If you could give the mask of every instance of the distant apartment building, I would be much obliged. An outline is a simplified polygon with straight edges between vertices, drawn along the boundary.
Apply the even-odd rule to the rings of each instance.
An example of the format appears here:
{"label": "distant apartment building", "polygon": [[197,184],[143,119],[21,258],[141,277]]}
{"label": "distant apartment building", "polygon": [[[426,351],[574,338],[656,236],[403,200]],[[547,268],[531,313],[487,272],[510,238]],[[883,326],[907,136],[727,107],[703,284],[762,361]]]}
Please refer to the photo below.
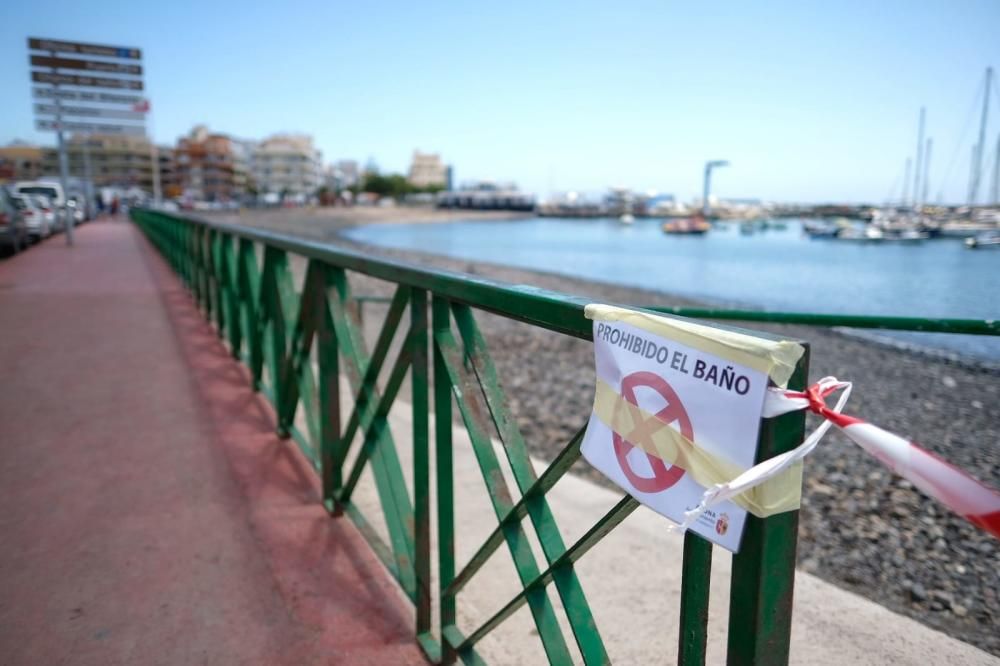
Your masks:
{"label": "distant apartment building", "polygon": [[423,153],[416,149],[413,154],[407,180],[412,185],[419,188],[437,187],[446,188],[449,180],[448,167],[444,165],[439,154]]}
{"label": "distant apartment building", "polygon": [[183,196],[202,201],[228,201],[241,198],[246,192],[246,177],[239,175],[238,156],[239,148],[234,149],[234,139],[224,134],[210,132],[206,126],[200,125],[193,128],[188,136],[179,139],[175,152],[177,179]]}
{"label": "distant apartment building", "polygon": [[328,186],[336,190],[346,189],[354,186],[360,184],[361,174],[358,162],[354,160],[339,160],[331,165],[328,171]]}
{"label": "distant apartment building", "polygon": [[[136,188],[151,194],[154,188],[154,149],[148,138],[140,136],[89,134],[74,134],[66,140],[69,173],[70,177],[91,181],[95,187]],[[160,146],[155,150],[156,163],[160,171],[160,182],[164,191],[175,183],[175,176],[173,152],[172,148]],[[45,176],[60,176],[60,170],[58,150],[54,147],[46,147],[42,149],[42,171]]]}
{"label": "distant apartment building", "polygon": [[322,177],[321,154],[314,146],[312,137],[307,135],[285,134],[277,134],[265,139],[258,144],[253,154],[253,175],[258,193],[267,197],[292,197],[301,199],[312,196],[321,185]]}
{"label": "distant apartment building", "polygon": [[20,142],[15,142],[0,148],[0,182],[8,182],[24,180],[34,180],[43,175],[43,151],[41,147]]}

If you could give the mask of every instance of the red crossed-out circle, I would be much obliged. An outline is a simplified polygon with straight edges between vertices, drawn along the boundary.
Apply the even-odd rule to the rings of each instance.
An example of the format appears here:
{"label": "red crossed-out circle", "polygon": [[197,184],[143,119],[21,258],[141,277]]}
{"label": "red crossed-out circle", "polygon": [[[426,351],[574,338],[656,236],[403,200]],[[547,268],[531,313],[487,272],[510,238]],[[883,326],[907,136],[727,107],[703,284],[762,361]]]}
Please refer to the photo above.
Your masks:
{"label": "red crossed-out circle", "polygon": [[[639,387],[648,387],[657,392],[667,403],[665,407],[655,414],[656,424],[638,423],[634,425],[635,431],[642,431],[642,438],[651,441],[652,432],[661,428],[668,427],[675,421],[678,423],[681,434],[691,442],[695,439],[690,419],[678,396],[671,386],[659,375],[646,371],[638,371],[623,378],[621,389],[624,399],[633,405],[639,406],[634,390]],[[613,446],[620,466],[627,479],[638,491],[646,493],[656,493],[668,489],[677,483],[684,474],[684,470],[677,466],[666,467],[664,461],[646,453],[653,477],[641,476],[633,470],[627,458],[628,454],[633,450],[634,444],[628,441],[617,433],[613,431]],[[618,411],[624,407],[619,403],[615,409],[614,418],[617,419]]]}

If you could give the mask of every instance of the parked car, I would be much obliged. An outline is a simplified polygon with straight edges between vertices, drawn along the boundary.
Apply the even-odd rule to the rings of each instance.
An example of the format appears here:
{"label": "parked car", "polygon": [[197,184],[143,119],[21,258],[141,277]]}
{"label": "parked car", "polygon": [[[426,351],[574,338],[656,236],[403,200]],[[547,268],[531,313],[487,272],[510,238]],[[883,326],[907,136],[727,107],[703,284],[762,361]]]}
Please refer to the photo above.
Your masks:
{"label": "parked car", "polygon": [[24,221],[29,240],[35,242],[49,237],[52,233],[51,220],[47,217],[45,212],[30,195],[14,195],[10,199],[18,209]]}
{"label": "parked car", "polygon": [[42,210],[53,232],[65,230],[63,222],[57,215],[49,199],[43,195],[29,195],[37,207]]}
{"label": "parked car", "polygon": [[15,204],[9,191],[4,187],[0,186],[0,250],[6,253],[18,253],[27,243],[27,231],[23,217]]}
{"label": "parked car", "polygon": [[46,197],[49,201],[59,223],[64,226],[68,220],[69,212],[67,206],[67,199],[60,184],[59,183],[43,181],[20,181],[14,187],[14,194],[20,194],[41,195]]}

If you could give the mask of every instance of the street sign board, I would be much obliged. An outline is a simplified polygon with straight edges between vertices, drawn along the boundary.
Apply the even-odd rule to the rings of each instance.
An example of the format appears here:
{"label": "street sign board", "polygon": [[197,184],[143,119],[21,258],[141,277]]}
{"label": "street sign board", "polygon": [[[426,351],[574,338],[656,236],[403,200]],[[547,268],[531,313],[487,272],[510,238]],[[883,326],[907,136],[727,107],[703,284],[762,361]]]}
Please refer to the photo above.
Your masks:
{"label": "street sign board", "polygon": [[131,80],[80,75],[56,74],[45,72],[32,71],[32,81],[39,83],[49,83],[61,85],[137,90],[143,90],[143,82],[139,80]]}
{"label": "street sign board", "polygon": [[126,120],[133,120],[144,121],[146,114],[141,112],[93,107],[64,106],[58,107],[54,104],[35,104],[34,109],[36,114],[51,115],[56,115],[61,112],[65,116],[83,116],[95,118],[106,118]]}
{"label": "street sign board", "polygon": [[137,48],[82,43],[40,38],[28,38],[29,49],[47,51],[63,52],[67,53],[138,60],[141,59],[141,51]]}
{"label": "street sign board", "polygon": [[33,96],[37,99],[54,100],[56,99],[75,102],[88,102],[114,104],[121,104],[133,106],[144,101],[143,96],[82,90],[70,90],[41,87],[34,87]]}
{"label": "street sign board", "polygon": [[141,65],[102,61],[35,55],[31,55],[30,62],[32,66],[52,68],[83,70],[89,71],[133,75],[142,75],[142,69]]}
{"label": "street sign board", "polygon": [[[141,51],[136,48],[29,37],[28,42],[31,76],[32,86],[33,98],[43,101],[34,104],[35,126],[38,130],[56,132],[61,180],[65,190],[69,176],[69,160],[63,132],[142,136],[146,135],[145,121],[149,106],[148,100],[134,94],[121,94],[117,91],[144,91]],[[153,170],[154,198],[159,199],[159,170]],[[66,229],[67,244],[72,245],[72,219]],[[90,180],[89,161],[85,152],[86,180]],[[63,87],[101,89],[96,91],[60,89]],[[151,148],[151,159],[155,160],[155,148]],[[92,121],[110,120],[110,124]]]}
{"label": "street sign board", "polygon": [[140,125],[131,126],[127,125],[112,125],[96,123],[69,121],[58,122],[50,119],[36,119],[35,123],[36,129],[44,131],[55,131],[61,130],[95,134],[104,134],[138,136],[144,136],[146,132],[145,127]]}

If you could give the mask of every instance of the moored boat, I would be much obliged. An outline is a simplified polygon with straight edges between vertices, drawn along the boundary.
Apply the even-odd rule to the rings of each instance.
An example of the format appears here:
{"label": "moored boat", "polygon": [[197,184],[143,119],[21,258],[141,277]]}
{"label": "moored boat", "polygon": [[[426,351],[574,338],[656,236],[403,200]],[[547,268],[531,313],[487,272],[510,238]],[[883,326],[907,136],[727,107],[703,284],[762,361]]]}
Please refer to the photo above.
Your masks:
{"label": "moored boat", "polygon": [[680,234],[693,235],[697,235],[704,234],[711,229],[711,225],[701,216],[692,216],[692,217],[673,220],[666,222],[662,225],[662,230],[665,234],[682,235]]}
{"label": "moored boat", "polygon": [[836,236],[838,240],[883,243],[908,243],[921,242],[929,238],[929,233],[915,229],[882,229],[871,224],[861,229],[853,228],[844,230]]}
{"label": "moored boat", "polygon": [[947,238],[973,238],[985,233],[997,230],[997,225],[986,222],[965,222],[951,221],[943,224],[940,228],[940,236]]}
{"label": "moored boat", "polygon": [[971,249],[984,248],[1000,249],[1000,231],[989,231],[965,239],[966,246]]}
{"label": "moored boat", "polygon": [[810,238],[819,239],[827,239],[836,238],[842,229],[834,224],[812,221],[805,221],[802,226],[803,230]]}

